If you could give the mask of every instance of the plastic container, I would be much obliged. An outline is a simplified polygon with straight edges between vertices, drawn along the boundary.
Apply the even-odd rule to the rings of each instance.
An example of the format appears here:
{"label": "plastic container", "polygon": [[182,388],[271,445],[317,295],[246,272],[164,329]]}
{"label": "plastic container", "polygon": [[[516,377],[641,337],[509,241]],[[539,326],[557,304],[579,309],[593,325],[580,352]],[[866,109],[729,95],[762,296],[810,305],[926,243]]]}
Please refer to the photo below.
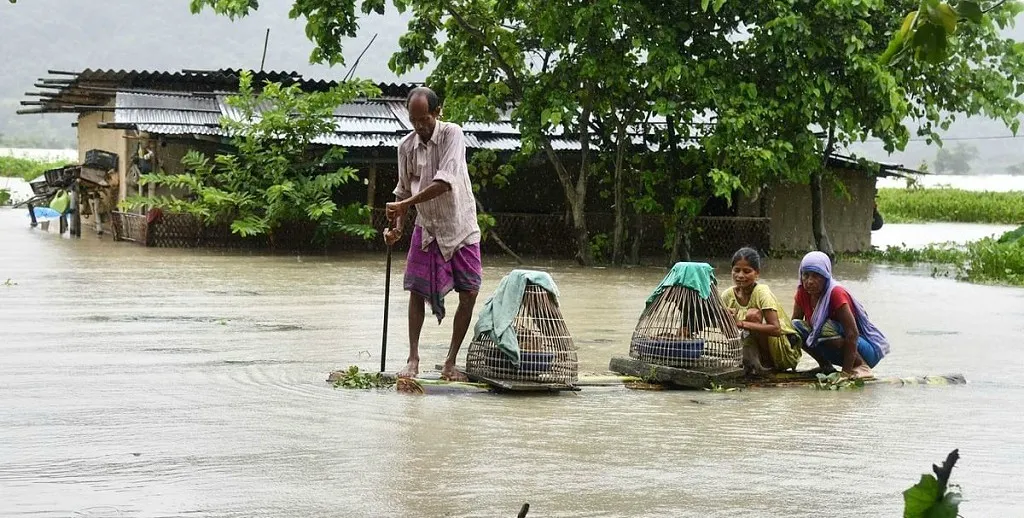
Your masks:
{"label": "plastic container", "polygon": [[491,355],[488,363],[492,368],[510,371],[515,371],[531,373],[537,373],[550,372],[556,355],[552,352],[520,351],[520,364],[517,368],[500,350],[496,349]]}
{"label": "plastic container", "polygon": [[118,165],[118,155],[110,152],[98,149],[87,150],[85,160],[82,165],[103,171],[107,171],[117,169]]}
{"label": "plastic container", "polygon": [[693,360],[698,359],[702,356],[704,348],[704,339],[692,338],[690,339],[646,339],[638,340],[636,344],[638,352],[641,357],[666,359],[671,360]]}

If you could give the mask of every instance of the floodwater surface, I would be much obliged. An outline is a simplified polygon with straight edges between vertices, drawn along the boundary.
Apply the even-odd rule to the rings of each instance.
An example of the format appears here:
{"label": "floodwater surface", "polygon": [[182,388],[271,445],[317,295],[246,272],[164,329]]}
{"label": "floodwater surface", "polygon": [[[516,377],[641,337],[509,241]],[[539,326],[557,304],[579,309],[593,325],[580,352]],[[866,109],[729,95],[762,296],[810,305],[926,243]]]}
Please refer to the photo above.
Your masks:
{"label": "floodwater surface", "polygon": [[[952,479],[964,488],[963,516],[1021,516],[1024,427],[1021,337],[1024,333],[1024,290],[973,285],[929,277],[914,269],[839,264],[836,273],[863,302],[893,344],[893,353],[876,368],[877,376],[964,373],[968,386],[882,387],[833,392],[801,388],[729,392],[655,392],[597,389],[550,397],[513,397],[487,394],[414,396],[389,392],[335,390],[323,381],[330,370],[356,364],[371,368],[379,362],[385,261],[376,255],[280,256],[144,248],[86,234],[78,241],[28,227],[23,211],[0,210],[0,516],[121,516],[158,517],[513,516],[525,501],[537,517],[654,516],[900,516],[903,491],[955,447],[963,455]],[[561,289],[563,313],[577,343],[582,371],[605,371],[610,357],[624,354],[645,298],[664,274],[662,268],[581,269],[564,262],[527,265],[550,271]],[[404,356],[406,302],[399,283],[404,260],[396,260],[393,278],[389,367],[397,370]],[[796,263],[779,260],[767,266],[764,279],[784,302],[791,300]],[[423,364],[432,365],[444,356],[451,321],[438,326],[427,320]],[[485,295],[513,265],[502,258],[485,258]],[[717,264],[720,281],[729,283],[725,264]]]}

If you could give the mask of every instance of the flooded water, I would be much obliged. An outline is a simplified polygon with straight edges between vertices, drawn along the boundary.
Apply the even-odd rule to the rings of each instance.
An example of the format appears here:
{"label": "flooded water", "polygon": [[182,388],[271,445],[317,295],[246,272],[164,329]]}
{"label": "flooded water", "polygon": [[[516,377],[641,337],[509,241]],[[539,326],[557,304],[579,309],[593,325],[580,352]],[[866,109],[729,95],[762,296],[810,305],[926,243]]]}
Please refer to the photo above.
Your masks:
{"label": "flooded water", "polygon": [[[872,387],[859,391],[825,392],[799,388],[734,392],[644,392],[600,388],[551,398],[484,395],[422,396],[332,389],[323,381],[330,370],[354,364],[372,368],[378,361],[385,262],[376,255],[296,257],[149,249],[88,235],[77,241],[30,229],[22,212],[0,212],[0,516],[65,517],[248,516],[513,516],[524,501],[538,517],[651,516],[900,516],[903,491],[955,447],[963,457],[953,476],[964,492],[963,516],[1020,516],[1023,493],[1018,474],[1024,458],[1020,338],[1024,333],[1024,290],[973,285],[929,277],[911,269],[839,264],[836,273],[859,296],[893,343],[893,353],[876,368],[878,376],[965,373],[970,384],[952,387]],[[643,301],[664,273],[660,268],[582,269],[563,263],[528,265],[550,271],[563,292],[562,307],[585,371],[604,371],[611,356],[624,354]],[[389,367],[399,368],[405,332],[400,260],[395,263]],[[795,263],[779,260],[766,266],[765,281],[786,301],[795,282]],[[442,359],[451,321],[425,326],[424,364]],[[514,265],[500,258],[487,258],[485,293]]]}
{"label": "flooded water", "polygon": [[0,177],[0,189],[7,190],[11,195],[10,203],[13,205],[19,203],[32,197],[33,193],[28,182],[20,178],[4,177]]}
{"label": "flooded water", "polygon": [[[1024,191],[1024,175],[946,175],[928,174],[919,176],[914,179],[922,186],[927,188],[942,187],[948,187],[972,191],[988,191],[999,192]],[[880,178],[877,183],[878,188],[907,188],[907,180],[900,178]]]}
{"label": "flooded water", "polygon": [[1007,232],[1016,229],[1017,225],[958,223],[897,224],[896,224],[886,223],[881,229],[872,232],[871,241],[872,246],[883,249],[889,246],[897,246],[907,248],[920,248],[930,244],[951,242],[958,244],[962,244],[988,237],[998,237]]}

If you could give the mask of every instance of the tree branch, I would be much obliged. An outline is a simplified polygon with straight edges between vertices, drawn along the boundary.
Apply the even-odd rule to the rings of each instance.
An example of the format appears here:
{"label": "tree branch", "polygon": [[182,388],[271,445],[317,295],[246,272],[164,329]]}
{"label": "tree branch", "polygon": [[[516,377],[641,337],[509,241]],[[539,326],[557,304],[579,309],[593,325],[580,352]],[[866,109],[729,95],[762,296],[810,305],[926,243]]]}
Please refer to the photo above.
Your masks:
{"label": "tree branch", "polygon": [[983,14],[986,14],[1000,7],[1004,4],[1005,4],[1007,0],[1001,0],[992,6],[982,11]]}
{"label": "tree branch", "polygon": [[[492,239],[500,248],[512,257],[519,264],[523,264],[523,259],[508,247],[493,228],[488,231],[488,237]],[[475,199],[476,205],[478,212],[487,213],[479,199]]]}
{"label": "tree branch", "polygon": [[569,199],[571,204],[575,205],[575,197],[571,196],[573,189],[570,175],[559,157],[551,145],[550,140],[546,136],[541,138],[543,147],[549,159],[555,167],[556,174]]}
{"label": "tree branch", "polygon": [[581,198],[585,195],[586,190],[588,173],[590,158],[590,132],[589,123],[591,112],[589,105],[589,100],[585,100],[583,109],[581,115],[583,122],[580,126],[580,133],[581,155],[580,173],[577,179],[576,192],[577,196]]}
{"label": "tree branch", "polygon": [[518,76],[505,58],[501,54],[493,43],[487,40],[486,36],[482,30],[469,24],[464,17],[453,8],[451,2],[444,2],[445,9],[461,28],[469,33],[479,41],[481,45],[489,51],[502,70],[506,74],[510,89],[520,97],[524,94],[522,85]]}

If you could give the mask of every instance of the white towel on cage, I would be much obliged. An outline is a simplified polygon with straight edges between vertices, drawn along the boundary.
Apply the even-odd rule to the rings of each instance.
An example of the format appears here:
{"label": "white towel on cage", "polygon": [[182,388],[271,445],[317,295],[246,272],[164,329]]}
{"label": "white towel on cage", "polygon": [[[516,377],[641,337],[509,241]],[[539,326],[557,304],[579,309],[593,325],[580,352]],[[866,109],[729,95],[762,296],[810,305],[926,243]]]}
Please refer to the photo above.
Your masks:
{"label": "white towel on cage", "polygon": [[478,337],[484,333],[490,333],[493,340],[506,357],[517,367],[520,363],[520,352],[517,334],[512,324],[520,309],[527,284],[532,283],[551,293],[554,304],[558,304],[558,289],[549,273],[529,270],[513,270],[501,280],[495,291],[485,302],[478,316],[478,320],[474,329],[474,335]]}

